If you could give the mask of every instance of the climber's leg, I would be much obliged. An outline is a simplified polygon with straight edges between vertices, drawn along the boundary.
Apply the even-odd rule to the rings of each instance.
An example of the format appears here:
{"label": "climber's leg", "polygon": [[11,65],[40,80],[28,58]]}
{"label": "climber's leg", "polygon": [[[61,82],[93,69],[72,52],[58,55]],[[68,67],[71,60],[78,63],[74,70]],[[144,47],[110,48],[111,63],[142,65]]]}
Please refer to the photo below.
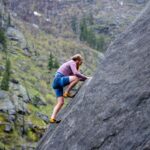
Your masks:
{"label": "climber's leg", "polygon": [[[53,84],[53,88],[54,88],[57,99],[57,103],[54,108],[50,120],[51,123],[57,123],[61,121],[57,121],[56,118],[56,117],[58,113],[62,107],[64,103],[64,97],[71,97],[71,94],[69,92],[72,88],[73,87],[78,83],[79,80],[80,79],[75,76],[63,76],[63,77],[56,79]],[[66,86],[67,84],[68,86],[65,93],[64,94],[65,96],[63,97],[63,87]]]}
{"label": "climber's leg", "polygon": [[53,112],[50,119],[50,123],[59,123],[60,121],[61,120],[56,120],[56,117],[58,113],[62,107],[64,103],[64,98],[65,97],[61,96],[57,98],[57,103],[54,108],[53,111]]}
{"label": "climber's leg", "polygon": [[75,96],[70,94],[70,90],[79,82],[79,78],[75,76],[69,76],[69,81],[70,83],[65,91],[63,95],[65,97],[72,97]]}

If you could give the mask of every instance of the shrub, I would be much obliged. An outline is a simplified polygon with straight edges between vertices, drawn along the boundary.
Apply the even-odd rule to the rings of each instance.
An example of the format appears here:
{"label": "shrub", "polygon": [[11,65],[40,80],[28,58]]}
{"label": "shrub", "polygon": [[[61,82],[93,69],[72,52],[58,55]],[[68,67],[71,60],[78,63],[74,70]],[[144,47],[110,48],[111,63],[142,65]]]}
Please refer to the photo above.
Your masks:
{"label": "shrub", "polygon": [[7,59],[6,62],[6,69],[3,75],[2,81],[1,84],[1,88],[2,90],[6,90],[6,92],[9,88],[9,84],[10,74],[11,64],[9,59]]}
{"label": "shrub", "polygon": [[51,70],[54,68],[58,68],[59,66],[59,64],[56,58],[53,58],[55,57],[51,54],[53,53],[50,53],[48,61],[48,69]]}

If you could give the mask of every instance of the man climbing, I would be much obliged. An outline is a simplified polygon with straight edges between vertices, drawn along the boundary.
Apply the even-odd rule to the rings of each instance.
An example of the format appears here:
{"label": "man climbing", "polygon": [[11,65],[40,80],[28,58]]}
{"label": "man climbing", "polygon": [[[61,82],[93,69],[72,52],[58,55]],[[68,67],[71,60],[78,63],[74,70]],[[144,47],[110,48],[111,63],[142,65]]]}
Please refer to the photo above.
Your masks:
{"label": "man climbing", "polygon": [[[83,61],[83,59],[81,55],[80,54],[76,54],[68,61],[60,66],[56,73],[53,81],[52,86],[55,91],[55,92],[57,99],[57,103],[54,108],[50,119],[50,123],[58,123],[62,120],[56,120],[56,117],[58,113],[62,107],[64,103],[64,98],[69,97],[73,97],[73,96],[70,92],[71,89],[80,81],[85,81],[88,77],[84,75],[79,72],[79,68],[81,65]],[[68,86],[64,93],[63,92],[63,86],[64,88],[67,84]]]}

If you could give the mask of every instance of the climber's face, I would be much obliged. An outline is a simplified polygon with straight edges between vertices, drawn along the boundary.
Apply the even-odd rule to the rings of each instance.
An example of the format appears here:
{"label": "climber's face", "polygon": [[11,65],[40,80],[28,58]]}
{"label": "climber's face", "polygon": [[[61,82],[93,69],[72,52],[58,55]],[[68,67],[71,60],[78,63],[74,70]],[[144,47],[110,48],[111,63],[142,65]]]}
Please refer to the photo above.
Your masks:
{"label": "climber's face", "polygon": [[80,65],[78,66],[82,65],[83,61],[84,60],[78,60],[76,61],[77,65]]}
{"label": "climber's face", "polygon": [[79,63],[79,65],[82,65],[83,61],[84,60],[80,60]]}

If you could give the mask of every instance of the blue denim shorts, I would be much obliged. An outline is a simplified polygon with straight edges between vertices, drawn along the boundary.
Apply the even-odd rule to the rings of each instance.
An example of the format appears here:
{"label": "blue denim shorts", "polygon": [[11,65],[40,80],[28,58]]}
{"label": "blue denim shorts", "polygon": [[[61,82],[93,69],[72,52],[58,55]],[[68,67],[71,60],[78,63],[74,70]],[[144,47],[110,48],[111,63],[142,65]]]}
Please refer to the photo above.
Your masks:
{"label": "blue denim shorts", "polygon": [[64,96],[63,95],[63,87],[64,87],[70,83],[69,80],[69,76],[66,76],[58,72],[57,72],[55,76],[53,81],[52,86],[55,91],[56,97]]}

